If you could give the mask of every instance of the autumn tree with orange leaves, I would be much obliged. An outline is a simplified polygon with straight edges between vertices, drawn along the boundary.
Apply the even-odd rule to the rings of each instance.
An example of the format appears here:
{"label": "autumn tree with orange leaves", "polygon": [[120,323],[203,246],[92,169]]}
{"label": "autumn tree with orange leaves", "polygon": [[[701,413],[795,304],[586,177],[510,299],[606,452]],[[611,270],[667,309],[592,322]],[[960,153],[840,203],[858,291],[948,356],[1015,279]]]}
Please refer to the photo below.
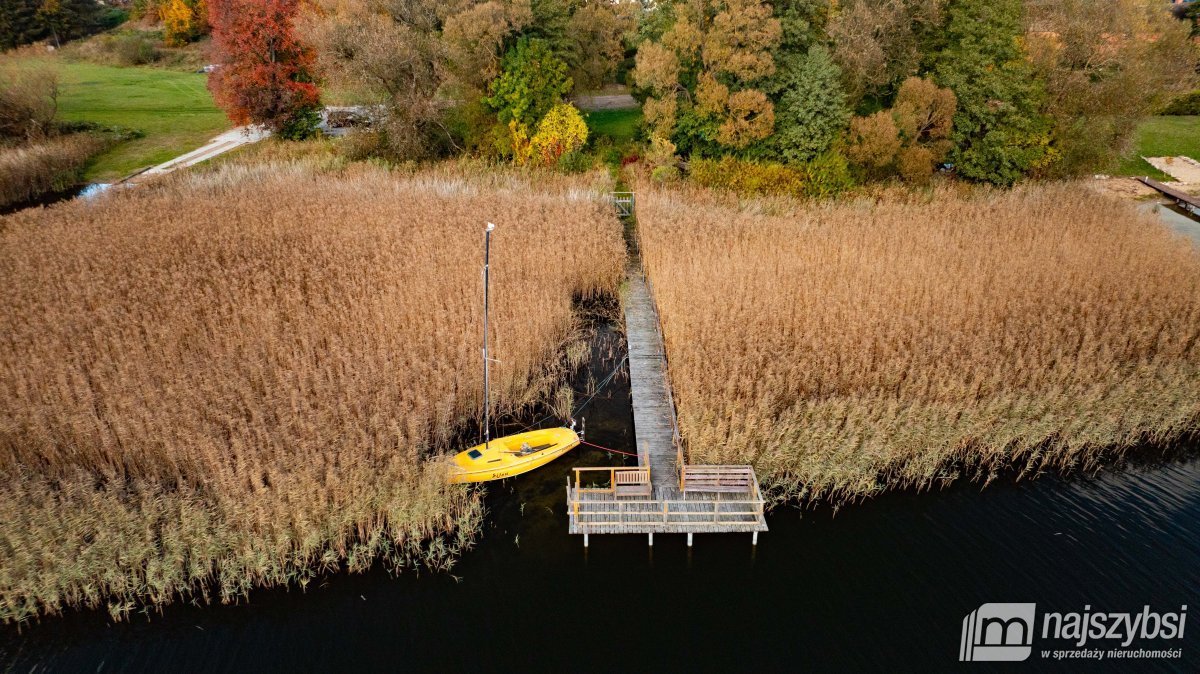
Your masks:
{"label": "autumn tree with orange leaves", "polygon": [[651,139],[675,141],[683,153],[721,154],[731,149],[740,150],[771,135],[776,122],[773,103],[758,85],[775,72],[776,65],[771,52],[779,46],[783,31],[779,20],[772,15],[772,6],[760,0],[700,0],[674,5],[675,21],[660,39],[642,44],[637,53],[635,78],[638,87],[649,94],[643,108]]}
{"label": "autumn tree with orange leaves", "polygon": [[209,79],[209,87],[217,103],[236,124],[254,123],[263,125],[284,138],[297,139],[312,135],[319,118],[319,91],[311,76],[316,53],[300,41],[294,32],[293,25],[299,6],[299,0],[212,0],[209,11],[214,47],[218,56],[219,67]]}

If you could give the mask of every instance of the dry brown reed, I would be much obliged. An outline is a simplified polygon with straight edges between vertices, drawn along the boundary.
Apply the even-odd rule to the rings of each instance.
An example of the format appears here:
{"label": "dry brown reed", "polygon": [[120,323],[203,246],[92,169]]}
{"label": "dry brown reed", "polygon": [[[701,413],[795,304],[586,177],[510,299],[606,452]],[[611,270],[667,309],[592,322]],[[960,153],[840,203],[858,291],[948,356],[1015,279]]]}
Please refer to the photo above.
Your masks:
{"label": "dry brown reed", "polygon": [[444,452],[454,449],[466,421],[480,416],[482,396],[480,355],[482,231],[485,220],[499,223],[493,246],[493,405],[499,414],[551,397],[565,345],[579,332],[572,300],[617,290],[624,258],[620,224],[589,181],[520,174],[480,177],[458,166],[404,176],[361,165],[327,173],[290,163],[261,166],[231,166],[81,203],[21,212],[0,221],[0,435],[0,619],[16,622],[72,606],[107,606],[114,616],[175,599],[233,601],[255,586],[291,582],[304,585],[319,571],[345,566],[358,571],[381,559],[398,568],[415,564],[444,568],[470,540],[482,516],[477,492],[445,484]]}
{"label": "dry brown reed", "polygon": [[0,209],[16,204],[33,200],[45,193],[64,189],[78,182],[79,171],[90,158],[105,147],[107,141],[91,134],[82,133],[62,136],[14,147],[0,147]]}
{"label": "dry brown reed", "polygon": [[836,204],[749,201],[697,191],[641,191],[637,216],[645,260],[660,308],[682,432],[693,463],[754,463],[762,480],[780,498],[845,500],[860,498],[890,487],[926,487],[964,476],[990,480],[998,471],[1091,468],[1099,457],[1116,455],[1140,441],[1167,441],[1200,427],[1200,257],[1194,247],[1122,202],[1097,197],[1072,184],[997,192],[948,189]]}

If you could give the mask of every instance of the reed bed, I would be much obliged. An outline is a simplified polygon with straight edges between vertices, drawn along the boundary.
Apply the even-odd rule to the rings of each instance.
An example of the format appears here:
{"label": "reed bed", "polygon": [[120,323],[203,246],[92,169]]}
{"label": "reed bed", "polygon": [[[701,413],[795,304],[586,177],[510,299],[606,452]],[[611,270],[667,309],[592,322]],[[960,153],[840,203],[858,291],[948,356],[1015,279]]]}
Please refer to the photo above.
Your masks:
{"label": "reed bed", "polygon": [[27,145],[11,147],[0,146],[0,209],[32,200],[46,193],[66,189],[78,181],[80,170],[90,158],[102,150],[107,144],[105,140],[92,134],[78,133],[41,140]]}
{"label": "reed bed", "polygon": [[989,480],[1000,472],[1089,469],[1141,442],[1169,442],[1200,427],[1200,255],[1194,247],[1122,202],[1098,197],[1075,185],[1031,186],[1010,192],[940,190],[926,195],[894,194],[857,202],[807,205],[778,200],[739,201],[734,197],[699,191],[641,191],[637,216],[645,261],[660,309],[682,434],[694,463],[751,463],[777,499],[830,500],[837,504],[893,488],[936,486],[961,476]]}
{"label": "reed bed", "polygon": [[479,178],[461,166],[401,175],[361,165],[323,173],[301,163],[225,167],[82,203],[21,212],[0,221],[0,431],[0,620],[19,621],[77,606],[107,606],[115,617],[176,599],[233,601],[260,584],[307,583],[322,569],[362,569],[381,559],[396,569],[419,565],[445,569],[470,541],[482,517],[477,491],[446,485],[446,458],[481,411],[482,228],[487,219],[499,224],[493,243],[493,413],[506,414],[552,397],[564,369],[564,349],[580,332],[572,301],[616,291],[625,259],[620,225],[591,182],[524,174]]}

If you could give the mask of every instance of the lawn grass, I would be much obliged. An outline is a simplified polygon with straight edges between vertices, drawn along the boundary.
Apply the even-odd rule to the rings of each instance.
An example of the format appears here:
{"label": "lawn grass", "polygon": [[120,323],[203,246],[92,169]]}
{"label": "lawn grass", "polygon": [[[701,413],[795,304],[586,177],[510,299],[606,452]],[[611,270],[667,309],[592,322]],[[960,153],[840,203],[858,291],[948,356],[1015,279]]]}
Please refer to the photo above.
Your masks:
{"label": "lawn grass", "polygon": [[85,171],[84,178],[90,182],[117,179],[143,167],[159,164],[198,147],[231,125],[223,113],[216,108],[206,87],[206,75],[145,67],[117,67],[52,59],[35,59],[58,70],[60,83],[59,114],[64,121],[80,121],[139,130],[144,137],[120,143],[98,157]]}
{"label": "lawn grass", "polygon": [[1135,149],[1131,155],[1123,159],[1116,174],[1127,176],[1148,176],[1160,179],[1171,179],[1147,163],[1141,157],[1174,156],[1187,156],[1200,161],[1200,116],[1161,116],[1147,119],[1139,127],[1135,136]]}
{"label": "lawn grass", "polygon": [[642,120],[642,112],[639,107],[629,109],[598,110],[585,113],[590,135],[594,137],[605,136],[611,138],[615,145],[632,141]]}

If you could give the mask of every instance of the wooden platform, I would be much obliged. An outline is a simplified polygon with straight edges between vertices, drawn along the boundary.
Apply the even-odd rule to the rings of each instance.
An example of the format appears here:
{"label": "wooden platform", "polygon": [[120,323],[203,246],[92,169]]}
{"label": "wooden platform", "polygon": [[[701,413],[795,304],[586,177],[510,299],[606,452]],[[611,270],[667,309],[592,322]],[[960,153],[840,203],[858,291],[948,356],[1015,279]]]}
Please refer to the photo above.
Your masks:
{"label": "wooden platform", "polygon": [[752,491],[739,494],[682,492],[677,489],[654,490],[650,497],[622,497],[568,485],[569,533],[576,534],[708,533],[763,532],[768,530],[763,511],[764,504],[756,486]]}
{"label": "wooden platform", "polygon": [[756,534],[767,530],[763,501],[752,466],[687,466],[679,433],[661,327],[651,287],[645,278],[633,240],[631,244],[631,263],[627,271],[627,295],[623,297],[638,467],[577,468],[566,484],[570,534],[583,534],[586,546],[588,534],[649,534],[652,545],[654,533],[686,533],[690,546],[693,533],[717,533],[744,532]]}
{"label": "wooden platform", "polygon": [[1142,177],[1137,179],[1144,184],[1156,190],[1166,196],[1174,200],[1178,206],[1196,215],[1200,216],[1200,197],[1193,196],[1147,177]]}

